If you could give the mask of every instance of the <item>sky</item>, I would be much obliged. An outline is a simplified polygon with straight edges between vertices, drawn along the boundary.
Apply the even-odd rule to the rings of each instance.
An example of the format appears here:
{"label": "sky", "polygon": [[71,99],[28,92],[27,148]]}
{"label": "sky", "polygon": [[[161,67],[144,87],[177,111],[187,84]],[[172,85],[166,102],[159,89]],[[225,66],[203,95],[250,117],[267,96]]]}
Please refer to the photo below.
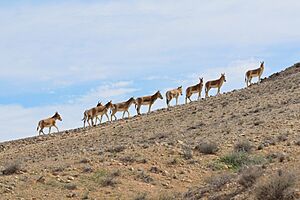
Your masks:
{"label": "sky", "polygon": [[[255,0],[251,1],[229,0],[163,0],[59,0],[14,0],[10,1],[0,0],[0,114],[0,141],[4,141],[38,135],[36,129],[38,121],[51,116],[57,111],[62,115],[63,121],[57,123],[60,130],[81,127],[84,110],[95,106],[99,100],[105,103],[110,100],[117,102],[125,101],[131,97],[150,95],[159,90],[164,95],[167,90],[181,86],[185,87],[198,83],[198,78],[203,77],[205,81],[219,78],[221,73],[225,73],[227,81],[222,88],[222,92],[245,87],[244,78],[246,70],[259,67],[259,61],[265,61],[264,78],[299,61],[300,49],[300,2],[296,0]],[[156,102],[153,108],[158,109],[166,106],[165,99]],[[135,110],[131,108],[131,115],[136,114]],[[184,97],[180,97],[180,103],[184,103]],[[210,94],[214,95],[216,91],[212,90]],[[142,108],[144,113],[148,108]]]}

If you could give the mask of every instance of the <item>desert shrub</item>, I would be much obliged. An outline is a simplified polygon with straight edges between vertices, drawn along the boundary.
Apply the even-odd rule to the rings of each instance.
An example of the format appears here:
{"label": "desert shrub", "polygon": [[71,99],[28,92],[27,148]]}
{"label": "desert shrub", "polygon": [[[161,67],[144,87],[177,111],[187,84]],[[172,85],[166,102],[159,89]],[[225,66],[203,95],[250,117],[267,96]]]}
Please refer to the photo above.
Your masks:
{"label": "desert shrub", "polygon": [[247,140],[242,140],[244,141],[240,141],[235,144],[234,149],[235,152],[250,152],[252,150],[252,146],[250,142]]}
{"label": "desert shrub", "polygon": [[138,193],[136,197],[134,197],[134,200],[146,200],[147,198],[147,194],[145,193]]}
{"label": "desert shrub", "polygon": [[172,192],[173,193],[169,192],[171,193],[163,193],[161,194],[157,197],[154,199],[163,200],[169,200],[182,199],[181,197],[180,199],[181,195],[180,193],[176,193]]}
{"label": "desert shrub", "polygon": [[257,156],[256,157],[252,156],[252,157],[248,154],[244,152],[234,152],[229,154],[228,154],[220,158],[220,162],[222,162],[224,163],[230,168],[237,170],[244,166],[259,164],[263,164],[267,161],[264,158]]}
{"label": "desert shrub", "polygon": [[191,148],[186,146],[184,146],[182,150],[183,156],[184,159],[188,160],[193,158],[193,152]]}
{"label": "desert shrub", "polygon": [[169,160],[167,164],[170,165],[177,165],[179,162],[178,158],[174,158],[170,160]]}
{"label": "desert shrub", "polygon": [[294,192],[292,188],[295,184],[296,178],[295,180],[295,175],[290,173],[284,173],[280,172],[272,175],[266,180],[257,185],[255,189],[255,195],[258,200],[291,200],[296,199],[295,193]]}
{"label": "desert shrub", "polygon": [[286,134],[282,134],[277,137],[277,138],[279,142],[282,142],[287,141],[288,138]]}
{"label": "desert shrub", "polygon": [[137,178],[141,180],[146,183],[153,183],[154,179],[149,175],[143,171],[142,171],[138,173]]}
{"label": "desert shrub", "polygon": [[226,184],[232,181],[235,177],[235,175],[230,173],[221,173],[223,174],[219,174],[211,177],[207,180],[206,181],[208,184],[214,188],[220,188]]}
{"label": "desert shrub", "polygon": [[117,146],[115,146],[108,149],[107,151],[111,153],[118,153],[123,151],[127,148],[125,146],[119,145]]}
{"label": "desert shrub", "polygon": [[137,160],[132,156],[126,156],[119,159],[119,160],[125,163],[133,163]]}
{"label": "desert shrub", "polygon": [[246,188],[252,187],[256,182],[259,177],[262,176],[263,172],[263,170],[261,168],[257,167],[251,167],[247,168],[244,168],[246,169],[242,170],[240,175],[238,181],[239,184]]}
{"label": "desert shrub", "polygon": [[69,190],[73,190],[77,189],[77,188],[76,184],[70,183],[68,183],[64,185],[64,188]]}
{"label": "desert shrub", "polygon": [[215,154],[219,149],[216,143],[210,142],[205,142],[198,144],[195,148],[196,151],[197,149],[200,153],[207,154]]}
{"label": "desert shrub", "polygon": [[92,178],[94,181],[95,182],[99,184],[103,187],[111,186],[114,187],[117,183],[118,182],[114,179],[118,176],[120,176],[120,172],[118,171],[113,172],[109,174],[105,171],[103,170],[99,170],[94,173]]}
{"label": "desert shrub", "polygon": [[18,162],[13,162],[9,164],[8,164],[2,172],[3,175],[11,175],[16,173],[20,171],[21,167],[20,168],[20,163]]}
{"label": "desert shrub", "polygon": [[117,181],[116,181],[114,176],[109,175],[109,176],[104,177],[101,181],[101,183],[100,181],[102,187],[107,187],[109,186],[114,187],[117,183]]}

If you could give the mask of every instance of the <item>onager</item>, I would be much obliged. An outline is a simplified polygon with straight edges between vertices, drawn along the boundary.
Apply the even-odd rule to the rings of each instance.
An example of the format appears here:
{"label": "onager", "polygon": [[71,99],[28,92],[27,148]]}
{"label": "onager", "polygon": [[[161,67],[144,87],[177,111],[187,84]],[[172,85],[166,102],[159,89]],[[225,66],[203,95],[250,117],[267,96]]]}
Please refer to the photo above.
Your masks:
{"label": "onager", "polygon": [[[103,106],[99,106],[95,107],[95,113],[93,113],[92,118],[92,119],[96,118],[95,125],[97,124],[97,118],[100,122],[100,124],[101,124],[103,116],[103,115],[107,115],[106,116],[108,120],[109,121],[110,121],[109,117],[107,113],[110,108],[112,108],[112,101],[109,101],[108,103]],[[101,116],[100,119],[98,118],[99,114]]]}
{"label": "onager", "polygon": [[161,95],[160,91],[157,91],[154,95],[150,96],[146,96],[137,98],[136,101],[136,106],[137,114],[140,115],[141,115],[140,113],[140,109],[142,105],[149,105],[148,113],[150,113],[151,109],[151,107],[158,98],[163,99],[162,95]]}
{"label": "onager", "polygon": [[[89,126],[91,126],[90,122],[88,121],[91,121],[93,127],[93,122],[92,117],[94,112],[95,114],[96,110],[95,108],[92,108],[84,111],[84,116],[82,120],[83,122],[84,120],[84,129],[85,127],[86,122],[88,122]],[[100,102],[99,101],[96,107],[101,106],[102,106],[102,103]]]}
{"label": "onager", "polygon": [[245,75],[245,81],[248,88],[249,84],[249,82],[251,86],[251,82],[252,78],[257,77],[258,77],[258,82],[262,81],[261,80],[261,75],[263,74],[264,68],[264,61],[262,62],[260,62],[260,67],[256,69],[247,71]]}
{"label": "onager", "polygon": [[114,116],[115,120],[117,120],[117,118],[115,114],[120,111],[124,111],[123,112],[122,120],[124,118],[126,111],[128,114],[128,119],[130,116],[130,114],[128,110],[129,108],[132,104],[136,104],[136,99],[135,101],[134,97],[131,97],[130,99],[125,102],[114,104],[112,105],[111,112],[111,122],[113,119]]}
{"label": "onager", "polygon": [[222,86],[225,81],[226,83],[225,72],[224,74],[222,73],[220,78],[217,80],[210,81],[206,82],[205,87],[206,98],[207,97],[208,97],[209,90],[212,88],[218,88],[217,96],[218,95],[220,94],[220,89]]}
{"label": "onager", "polygon": [[59,131],[59,130],[57,126],[56,125],[56,120],[62,121],[62,119],[60,115],[59,115],[57,111],[52,117],[46,119],[40,120],[37,127],[37,131],[39,131],[39,136],[41,133],[46,134],[43,131],[43,130],[45,127],[49,127],[49,135],[51,131],[51,127],[54,126],[57,130],[58,133]]}
{"label": "onager", "polygon": [[199,78],[199,82],[200,81],[197,85],[191,86],[186,89],[186,94],[185,103],[187,103],[187,99],[190,99],[188,100],[193,101],[189,98],[193,95],[191,94],[198,93],[198,102],[201,97],[201,94],[203,86],[203,78]]}
{"label": "onager", "polygon": [[181,94],[182,96],[182,86],[181,86],[176,89],[170,90],[166,92],[166,102],[168,107],[170,107],[169,102],[170,104],[170,101],[174,98],[176,98],[176,105],[178,105],[178,99]]}

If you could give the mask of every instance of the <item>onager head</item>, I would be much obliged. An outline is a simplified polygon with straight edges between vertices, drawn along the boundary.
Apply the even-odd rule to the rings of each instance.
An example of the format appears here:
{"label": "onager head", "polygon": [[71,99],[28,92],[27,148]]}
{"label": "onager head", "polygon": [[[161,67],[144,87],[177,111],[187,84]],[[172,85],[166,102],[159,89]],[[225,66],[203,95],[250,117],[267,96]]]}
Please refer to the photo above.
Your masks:
{"label": "onager head", "polygon": [[158,98],[163,99],[162,95],[161,95],[160,91],[157,91],[157,94]]}
{"label": "onager head", "polygon": [[56,119],[60,121],[62,121],[62,119],[58,112],[56,112],[52,118],[55,119]]}
{"label": "onager head", "polygon": [[111,100],[104,106],[108,109],[113,107],[112,100]]}
{"label": "onager head", "polygon": [[199,77],[200,84],[203,83],[203,77],[201,78]]}
{"label": "onager head", "polygon": [[225,80],[223,81],[226,82],[226,80],[225,73],[222,73],[221,75],[221,79]]}
{"label": "onager head", "polygon": [[97,107],[102,106],[102,102],[98,101],[97,106]]}
{"label": "onager head", "polygon": [[260,68],[261,67],[264,67],[264,61],[260,62],[261,64]]}
{"label": "onager head", "polygon": [[133,98],[135,97],[131,97],[129,100],[129,102],[131,102],[136,105],[137,103],[135,99]]}
{"label": "onager head", "polygon": [[177,88],[180,93],[181,97],[183,95],[182,90],[182,86],[181,86]]}

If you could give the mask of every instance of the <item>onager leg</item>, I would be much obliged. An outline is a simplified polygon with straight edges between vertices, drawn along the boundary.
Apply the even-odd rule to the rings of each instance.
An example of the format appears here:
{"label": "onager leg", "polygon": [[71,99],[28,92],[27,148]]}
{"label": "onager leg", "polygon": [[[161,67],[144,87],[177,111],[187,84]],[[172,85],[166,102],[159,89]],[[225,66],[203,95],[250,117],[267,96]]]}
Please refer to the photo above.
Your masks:
{"label": "onager leg", "polygon": [[49,128],[49,135],[51,132],[51,125]]}
{"label": "onager leg", "polygon": [[58,133],[59,131],[59,130],[57,126],[55,124],[54,126],[57,130]]}
{"label": "onager leg", "polygon": [[201,96],[201,90],[198,94],[198,102],[200,100]]}
{"label": "onager leg", "polygon": [[178,104],[178,95],[176,98],[176,107]]}
{"label": "onager leg", "polygon": [[130,114],[128,110],[127,109],[128,117],[129,118],[130,118]]}
{"label": "onager leg", "polygon": [[124,118],[126,111],[124,111],[122,116],[122,120]]}
{"label": "onager leg", "polygon": [[148,114],[149,112],[150,114],[152,104],[149,104]]}
{"label": "onager leg", "polygon": [[136,107],[137,113],[138,115],[142,115],[140,113],[140,109],[141,105],[137,105],[137,109]]}
{"label": "onager leg", "polygon": [[109,123],[110,120],[109,117],[107,113],[105,113],[105,114]]}
{"label": "onager leg", "polygon": [[220,95],[220,87],[218,87],[218,90],[217,95]]}

